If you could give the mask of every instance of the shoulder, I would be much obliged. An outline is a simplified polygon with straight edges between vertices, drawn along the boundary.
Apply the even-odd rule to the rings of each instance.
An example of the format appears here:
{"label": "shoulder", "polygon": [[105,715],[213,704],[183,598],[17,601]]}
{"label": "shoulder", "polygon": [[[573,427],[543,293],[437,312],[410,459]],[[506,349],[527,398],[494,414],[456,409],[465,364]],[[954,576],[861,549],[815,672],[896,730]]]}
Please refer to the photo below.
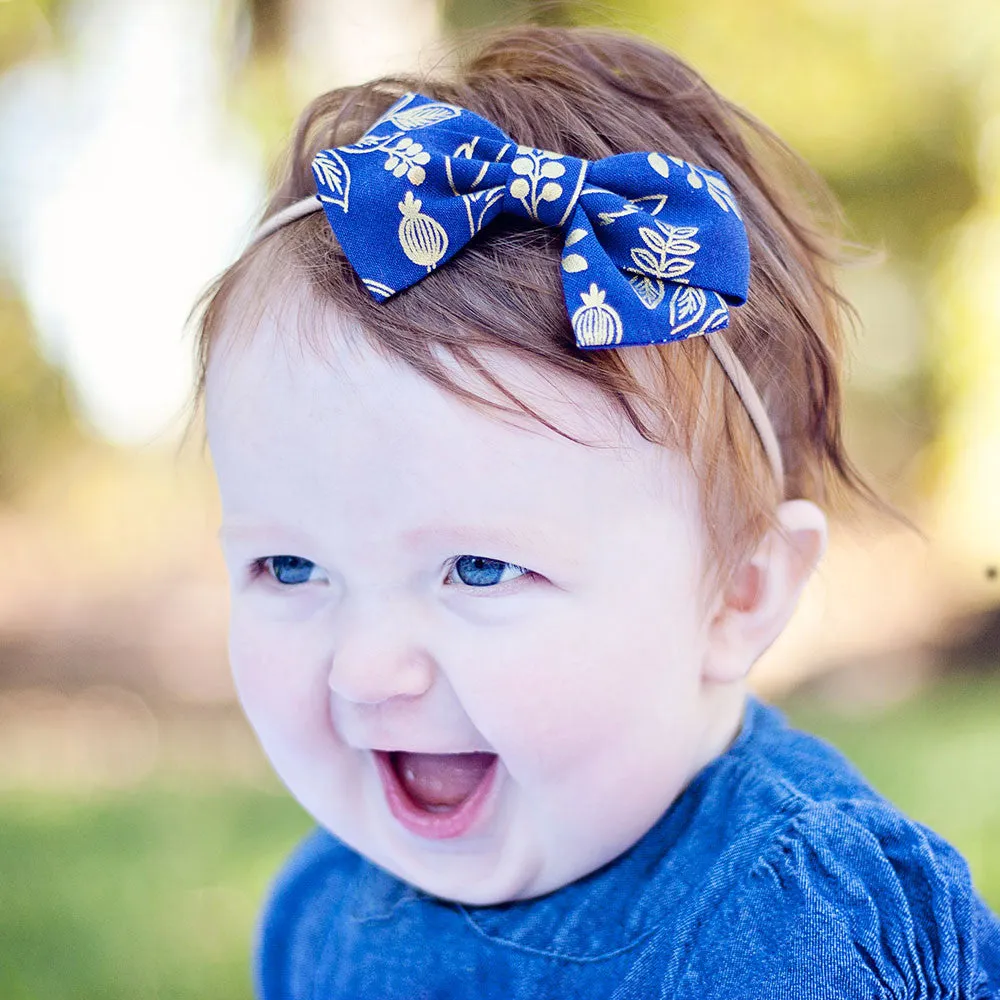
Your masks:
{"label": "shoulder", "polygon": [[977,998],[993,997],[998,929],[996,919],[974,893],[967,865],[954,847],[873,793],[850,797],[814,798],[785,783],[782,816],[756,844],[739,877],[733,879],[696,930],[682,986],[699,998],[731,996],[738,985],[743,996],[757,998],[808,996],[812,998],[876,997],[897,1000],[926,996]]}
{"label": "shoulder", "polygon": [[357,864],[359,856],[321,828],[316,828],[299,842],[272,882],[257,924],[254,960],[254,975],[256,994],[262,1000],[277,1000],[306,995],[311,986],[298,989],[296,983],[297,970],[313,970],[319,962],[328,937],[329,905],[344,896]]}

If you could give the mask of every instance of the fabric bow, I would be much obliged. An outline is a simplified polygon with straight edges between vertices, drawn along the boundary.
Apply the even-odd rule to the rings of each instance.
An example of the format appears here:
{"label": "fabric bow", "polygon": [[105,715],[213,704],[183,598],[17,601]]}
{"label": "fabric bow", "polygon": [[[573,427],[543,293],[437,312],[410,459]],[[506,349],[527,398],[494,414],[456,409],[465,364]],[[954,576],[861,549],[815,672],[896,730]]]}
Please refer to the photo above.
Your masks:
{"label": "fabric bow", "polygon": [[516,144],[495,125],[473,112],[411,92],[404,95],[354,144],[321,151],[313,161],[317,192],[328,220],[348,260],[374,298],[381,301],[405,289],[450,259],[500,213],[509,213],[566,231],[561,263],[565,299],[578,347],[598,348],[672,341],[726,327],[729,320],[727,303],[740,306],[747,298],[750,251],[745,227],[728,184],[719,173],[658,152],[624,153],[593,161]]}

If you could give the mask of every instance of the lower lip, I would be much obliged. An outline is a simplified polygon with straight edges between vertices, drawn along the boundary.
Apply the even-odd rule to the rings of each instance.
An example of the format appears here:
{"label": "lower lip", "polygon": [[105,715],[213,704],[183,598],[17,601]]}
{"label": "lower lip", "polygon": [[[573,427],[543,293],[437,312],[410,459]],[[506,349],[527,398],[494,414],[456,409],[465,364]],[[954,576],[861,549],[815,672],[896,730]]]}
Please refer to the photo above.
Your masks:
{"label": "lower lip", "polygon": [[426,811],[417,805],[402,786],[390,761],[389,753],[382,751],[373,751],[374,756],[391,813],[408,831],[428,839],[441,839],[454,838],[467,833],[475,821],[485,812],[485,808],[491,799],[490,793],[494,787],[499,757],[495,758],[475,790],[458,806],[452,811],[435,813]]}

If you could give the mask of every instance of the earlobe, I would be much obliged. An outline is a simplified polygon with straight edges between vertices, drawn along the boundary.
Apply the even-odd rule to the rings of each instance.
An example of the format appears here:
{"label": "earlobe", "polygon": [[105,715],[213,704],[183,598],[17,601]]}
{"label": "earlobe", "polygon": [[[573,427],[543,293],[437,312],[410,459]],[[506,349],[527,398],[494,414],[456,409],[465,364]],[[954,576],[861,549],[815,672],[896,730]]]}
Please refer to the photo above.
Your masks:
{"label": "earlobe", "polygon": [[745,677],[754,663],[783,631],[794,611],[802,591],[825,550],[828,536],[826,517],[816,505],[807,500],[797,499],[783,502],[775,511],[779,527],[768,531],[749,560],[737,571],[719,600],[719,606],[710,624],[703,674],[705,680],[723,683],[738,681]]}

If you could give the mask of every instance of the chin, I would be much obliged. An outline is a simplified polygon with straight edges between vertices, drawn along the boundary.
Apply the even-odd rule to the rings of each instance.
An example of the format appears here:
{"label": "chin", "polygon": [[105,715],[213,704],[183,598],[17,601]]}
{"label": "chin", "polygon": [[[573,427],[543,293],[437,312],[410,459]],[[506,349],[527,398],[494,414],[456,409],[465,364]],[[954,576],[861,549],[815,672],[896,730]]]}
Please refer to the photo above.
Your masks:
{"label": "chin", "polygon": [[540,883],[541,862],[533,863],[524,858],[512,858],[508,845],[502,856],[486,857],[463,856],[454,850],[444,850],[436,857],[421,859],[420,863],[401,863],[398,857],[382,861],[370,858],[404,881],[429,894],[441,899],[470,906],[490,906],[532,898],[550,891],[558,886],[547,887]]}

